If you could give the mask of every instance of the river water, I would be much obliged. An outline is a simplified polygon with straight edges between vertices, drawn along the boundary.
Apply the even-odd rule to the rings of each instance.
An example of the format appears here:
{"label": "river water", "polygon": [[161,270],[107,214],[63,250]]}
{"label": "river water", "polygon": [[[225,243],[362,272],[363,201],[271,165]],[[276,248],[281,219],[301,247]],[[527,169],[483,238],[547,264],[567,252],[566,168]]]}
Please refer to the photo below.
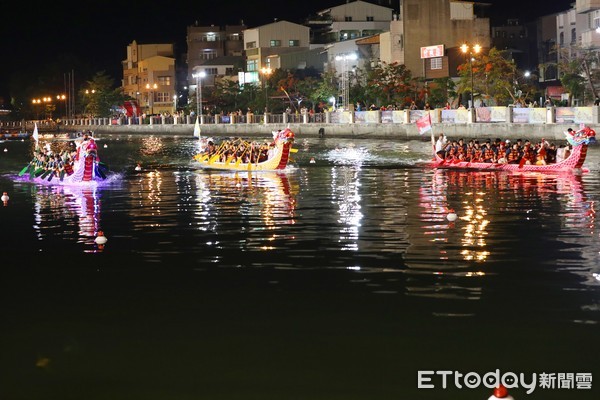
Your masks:
{"label": "river water", "polygon": [[[192,160],[197,144],[192,138],[113,136],[98,137],[100,156],[112,169],[108,181],[96,186],[67,187],[35,184],[16,176],[31,157],[31,142],[0,143],[0,188],[11,197],[0,210],[2,232],[1,261],[0,399],[487,399],[493,391],[483,386],[458,389],[452,379],[444,390],[440,375],[431,375],[432,389],[418,388],[419,371],[491,372],[524,374],[561,373],[600,379],[600,262],[599,223],[595,213],[600,199],[600,147],[590,147],[586,164],[590,171],[581,175],[443,171],[424,167],[431,144],[426,140],[402,142],[297,138],[293,163],[284,172],[238,173],[200,170]],[[598,399],[600,382],[594,381],[591,389],[543,389],[538,386],[529,397],[522,386],[508,390],[517,399]],[[93,242],[98,231],[103,231],[109,241],[102,247]],[[459,217],[451,223],[447,217],[453,210]],[[67,144],[55,141],[55,150]]]}

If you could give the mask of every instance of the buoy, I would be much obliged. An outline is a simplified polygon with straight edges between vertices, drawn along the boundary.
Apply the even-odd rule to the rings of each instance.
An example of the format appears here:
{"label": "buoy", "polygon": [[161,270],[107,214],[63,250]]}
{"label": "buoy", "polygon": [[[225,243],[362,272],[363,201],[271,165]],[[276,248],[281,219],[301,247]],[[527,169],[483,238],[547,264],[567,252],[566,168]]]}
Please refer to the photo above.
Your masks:
{"label": "buoy", "polygon": [[135,171],[141,171],[142,169],[141,165],[138,163],[135,168]]}
{"label": "buoy", "polygon": [[316,163],[315,158],[313,157],[311,157],[310,162],[311,164]]}
{"label": "buoy", "polygon": [[448,215],[447,213],[447,217],[448,221],[452,222],[456,220],[457,219],[457,215],[452,208],[451,210],[450,208]]}
{"label": "buoy", "polygon": [[4,152],[8,152],[8,149],[6,148],[4,148]]}
{"label": "buoy", "polygon": [[94,241],[95,241],[96,244],[102,245],[106,243],[108,239],[105,237],[103,231],[98,231],[97,236]]}
{"label": "buoy", "polygon": [[514,400],[514,398],[508,394],[508,389],[501,384],[495,388],[494,389],[492,396],[489,397],[488,400]]}
{"label": "buoy", "polygon": [[3,192],[3,194],[0,199],[2,200],[4,206],[7,206],[8,204],[9,197],[7,193],[8,192]]}
{"label": "buoy", "polygon": [[104,148],[108,148],[108,145],[106,144],[104,144]]}

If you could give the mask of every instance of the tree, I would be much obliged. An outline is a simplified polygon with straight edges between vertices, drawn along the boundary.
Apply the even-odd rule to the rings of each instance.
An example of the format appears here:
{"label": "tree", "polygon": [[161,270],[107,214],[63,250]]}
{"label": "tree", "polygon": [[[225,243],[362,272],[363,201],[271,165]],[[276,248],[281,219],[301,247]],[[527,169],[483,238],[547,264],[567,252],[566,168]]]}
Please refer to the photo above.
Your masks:
{"label": "tree", "polygon": [[[482,54],[474,58],[471,62],[467,61],[465,63],[458,66],[458,70],[460,78],[457,92],[462,95],[466,92],[473,91],[473,98],[482,97],[493,100],[496,105],[505,105],[511,101],[514,97],[514,82],[517,75],[517,70],[514,61],[507,58],[507,53],[492,47],[487,54]],[[473,87],[471,87],[471,67],[473,70]]]}
{"label": "tree", "polygon": [[561,84],[568,90],[569,94],[568,105],[571,106],[574,97],[580,98],[585,102],[583,97],[586,85],[590,86],[593,100],[597,94],[596,86],[600,80],[599,72],[591,68],[590,66],[598,63],[598,56],[596,52],[589,49],[583,49],[577,46],[569,46],[567,47],[562,47],[558,49],[559,54],[558,71]]}
{"label": "tree", "polygon": [[451,78],[445,77],[447,78],[435,78],[432,82],[428,84],[428,100],[432,107],[440,108],[444,106],[448,100],[457,96],[456,85]]}
{"label": "tree", "polygon": [[79,93],[83,107],[84,113],[94,117],[108,117],[114,113],[114,107],[122,105],[126,98],[120,87],[114,88],[114,81],[102,71],[97,73],[94,77],[83,86]]}
{"label": "tree", "polygon": [[383,62],[372,68],[367,79],[366,97],[372,99],[374,103],[383,104],[403,104],[413,99],[416,94],[417,83],[413,80],[411,71],[403,64],[395,62],[390,64]]}

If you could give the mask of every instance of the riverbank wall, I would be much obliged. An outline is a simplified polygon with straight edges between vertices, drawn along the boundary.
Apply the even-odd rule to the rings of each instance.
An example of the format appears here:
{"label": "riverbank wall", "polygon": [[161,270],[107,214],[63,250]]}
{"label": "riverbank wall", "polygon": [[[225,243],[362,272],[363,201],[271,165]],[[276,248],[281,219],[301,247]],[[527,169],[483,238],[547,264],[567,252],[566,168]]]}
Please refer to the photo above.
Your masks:
{"label": "riverbank wall", "polygon": [[[305,124],[300,123],[283,125],[273,124],[209,124],[201,125],[201,132],[202,136],[221,137],[270,137],[273,131],[287,127],[293,131],[297,138],[383,139],[384,140],[415,140],[431,138],[431,131],[436,136],[443,132],[449,139],[493,139],[497,138],[514,140],[519,138],[532,140],[539,140],[543,138],[549,141],[562,141],[565,137],[564,132],[569,128],[578,129],[578,124],[526,124],[504,123],[474,123],[470,124],[436,123],[432,125],[432,130],[420,135],[415,124],[321,124],[317,123]],[[62,132],[72,131],[92,130],[95,135],[142,135],[193,136],[194,125],[189,124],[155,124],[151,125],[76,125],[62,126],[58,129]],[[588,124],[594,131],[600,128],[592,124]]]}

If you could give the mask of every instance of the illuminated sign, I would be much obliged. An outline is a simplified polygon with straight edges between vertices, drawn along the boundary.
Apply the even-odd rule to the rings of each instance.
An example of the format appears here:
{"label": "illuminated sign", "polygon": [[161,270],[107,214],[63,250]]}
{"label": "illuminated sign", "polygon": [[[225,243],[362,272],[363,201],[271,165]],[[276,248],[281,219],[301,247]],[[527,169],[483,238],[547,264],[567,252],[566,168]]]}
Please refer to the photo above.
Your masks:
{"label": "illuminated sign", "polygon": [[434,46],[421,47],[420,49],[421,55],[421,59],[431,58],[442,57],[444,56],[444,45],[436,45]]}

